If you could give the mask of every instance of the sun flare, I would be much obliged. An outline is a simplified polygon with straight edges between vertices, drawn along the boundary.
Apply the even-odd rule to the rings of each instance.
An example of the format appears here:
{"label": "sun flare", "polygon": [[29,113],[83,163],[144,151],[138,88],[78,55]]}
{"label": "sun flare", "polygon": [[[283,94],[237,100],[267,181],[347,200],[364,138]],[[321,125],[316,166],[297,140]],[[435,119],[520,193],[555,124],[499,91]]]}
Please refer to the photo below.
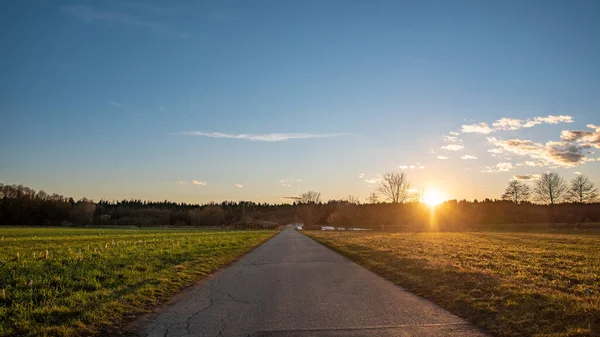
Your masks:
{"label": "sun flare", "polygon": [[444,202],[445,198],[444,194],[439,190],[435,188],[428,188],[424,190],[423,198],[423,202],[429,206],[434,207]]}

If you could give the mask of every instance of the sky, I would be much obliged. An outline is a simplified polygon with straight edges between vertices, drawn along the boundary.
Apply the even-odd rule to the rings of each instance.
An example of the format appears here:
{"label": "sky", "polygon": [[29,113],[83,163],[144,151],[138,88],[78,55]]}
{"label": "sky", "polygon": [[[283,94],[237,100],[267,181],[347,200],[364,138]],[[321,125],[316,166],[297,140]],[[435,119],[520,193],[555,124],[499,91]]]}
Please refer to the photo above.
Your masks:
{"label": "sky", "polygon": [[594,1],[169,1],[2,1],[0,7],[0,183],[18,184],[78,198],[167,200],[198,203],[227,200],[251,200],[259,202],[283,202],[308,190],[320,191],[325,200],[354,195],[364,200],[387,171],[405,172],[415,188],[438,188],[449,199],[499,198],[510,178],[531,183],[540,172],[555,171],[568,180],[582,173],[600,185],[600,2]]}

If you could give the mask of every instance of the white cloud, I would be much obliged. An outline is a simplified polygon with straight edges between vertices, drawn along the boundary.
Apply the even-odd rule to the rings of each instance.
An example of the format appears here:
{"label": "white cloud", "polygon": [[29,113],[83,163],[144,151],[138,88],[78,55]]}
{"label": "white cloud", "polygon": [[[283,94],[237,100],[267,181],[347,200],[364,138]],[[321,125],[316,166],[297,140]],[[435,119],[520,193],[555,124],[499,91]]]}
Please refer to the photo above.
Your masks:
{"label": "white cloud", "polygon": [[546,166],[546,163],[542,161],[526,161],[522,163],[518,163],[517,166],[522,166],[537,167],[541,167]]}
{"label": "white cloud", "polygon": [[116,101],[108,101],[107,103],[110,105],[120,108],[121,108],[125,105],[121,103]]}
{"label": "white cloud", "polygon": [[441,160],[445,160],[450,159],[448,157],[444,156],[437,156],[437,159]]}
{"label": "white cloud", "polygon": [[362,178],[360,179],[364,178],[365,174],[362,174],[362,173],[358,175],[358,178]]}
{"label": "white cloud", "polygon": [[185,183],[185,181],[177,181],[176,183],[180,185],[186,184]]}
{"label": "white cloud", "polygon": [[377,182],[377,180],[375,179],[366,179],[364,180],[367,184],[368,183],[372,184]]}
{"label": "white cloud", "polygon": [[581,175],[582,173],[577,171],[573,173],[576,175]]}
{"label": "white cloud", "polygon": [[487,152],[494,154],[500,154],[504,153],[504,150],[501,148],[496,148],[492,149],[488,149]]}
{"label": "white cloud", "polygon": [[478,157],[470,155],[465,155],[461,157],[461,159],[466,160],[471,160],[478,159]]}
{"label": "white cloud", "polygon": [[399,168],[404,170],[409,169],[407,170],[423,169],[426,167],[420,163],[417,162],[417,163],[409,165],[399,165]]}
{"label": "white cloud", "polygon": [[518,119],[506,118],[501,118],[493,123],[492,126],[493,126],[495,130],[516,130],[521,128],[522,126],[522,121]]}
{"label": "white cloud", "polygon": [[548,124],[569,123],[573,122],[573,116],[562,115],[558,116],[550,115],[545,117],[539,116],[525,120],[510,118],[502,118],[493,122],[491,127],[485,122],[467,125],[463,125],[461,131],[464,133],[475,133],[488,134],[497,131],[517,130],[523,128],[529,128],[541,124]]}
{"label": "white cloud", "polygon": [[205,186],[206,186],[207,182],[200,181],[194,180],[192,180],[192,182],[194,185]]}
{"label": "white cloud", "polygon": [[489,173],[494,172],[505,172],[509,171],[514,168],[513,164],[508,162],[501,162],[493,166],[487,166],[483,169],[480,171]]}
{"label": "white cloud", "polygon": [[494,131],[487,125],[487,123],[476,123],[478,124],[464,125],[463,124],[461,131],[464,133],[475,133],[488,134]]}
{"label": "white cloud", "polygon": [[178,133],[178,135],[199,136],[214,138],[219,138],[238,139],[256,141],[272,142],[285,141],[291,139],[293,139],[327,138],[355,135],[357,134],[345,133],[333,133],[321,134],[299,133],[281,133],[259,134],[229,134],[217,132],[205,132],[191,131],[189,132],[184,132]]}
{"label": "white cloud", "polygon": [[513,179],[518,180],[526,181],[531,180],[535,180],[539,178],[541,176],[538,174],[515,174],[514,176],[513,174]]}
{"label": "white cloud", "polygon": [[463,147],[465,146],[458,144],[447,144],[449,145],[442,146],[441,149],[455,151],[459,151],[465,148]]}
{"label": "white cloud", "polygon": [[235,187],[241,188],[245,187],[241,184],[236,184],[238,183],[234,184]]}
{"label": "white cloud", "polygon": [[459,132],[455,132],[453,131],[448,133],[451,135],[456,136],[460,135],[459,134]]}
{"label": "white cloud", "polygon": [[562,115],[558,116],[550,115],[549,116],[543,117],[535,117],[531,119],[528,119],[523,125],[523,127],[527,128],[532,127],[536,125],[544,123],[547,124],[570,123],[574,122],[572,116]]}
{"label": "white cloud", "polygon": [[459,136],[453,136],[443,135],[442,138],[445,142],[457,142],[462,141],[457,137]]}

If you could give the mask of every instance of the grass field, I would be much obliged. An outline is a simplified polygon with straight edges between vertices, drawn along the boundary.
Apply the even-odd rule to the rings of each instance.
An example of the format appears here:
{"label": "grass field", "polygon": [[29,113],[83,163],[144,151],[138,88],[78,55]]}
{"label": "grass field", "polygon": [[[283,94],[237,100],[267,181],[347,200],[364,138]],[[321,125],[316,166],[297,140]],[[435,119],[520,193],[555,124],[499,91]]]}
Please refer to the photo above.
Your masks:
{"label": "grass field", "polygon": [[600,336],[600,234],[499,233],[383,233],[318,231],[308,231],[307,234],[369,269],[419,295],[429,299],[441,306],[498,336],[542,336],[553,337],[576,336]]}
{"label": "grass field", "polygon": [[274,231],[228,231],[112,229],[0,228],[0,336],[52,335],[71,336],[107,333],[111,331],[125,319],[145,311],[153,305],[165,300],[182,288],[193,283],[203,276],[225,265],[273,235]]}

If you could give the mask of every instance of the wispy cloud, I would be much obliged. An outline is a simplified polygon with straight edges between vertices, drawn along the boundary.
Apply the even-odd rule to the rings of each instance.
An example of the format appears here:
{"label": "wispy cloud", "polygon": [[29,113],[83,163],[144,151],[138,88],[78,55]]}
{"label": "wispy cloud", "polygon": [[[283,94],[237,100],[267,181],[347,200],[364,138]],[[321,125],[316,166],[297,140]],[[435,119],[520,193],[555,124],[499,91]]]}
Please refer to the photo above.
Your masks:
{"label": "wispy cloud", "polygon": [[446,156],[441,156],[442,155],[435,157],[439,160],[445,160],[450,159]]}
{"label": "wispy cloud", "polygon": [[176,183],[180,185],[186,184],[185,183],[185,181],[177,181]]}
{"label": "wispy cloud", "polygon": [[527,161],[521,163],[517,163],[516,166],[520,166],[537,167],[542,167],[547,165],[547,163],[543,161],[529,161],[525,160]]}
{"label": "wispy cloud", "polygon": [[236,183],[236,184],[233,185],[238,188],[242,188],[245,187],[241,184]]}
{"label": "wispy cloud", "polygon": [[475,133],[488,134],[494,131],[493,129],[489,127],[487,123],[476,123],[478,124],[463,125],[461,129],[462,133]]}
{"label": "wispy cloud", "polygon": [[146,13],[154,15],[181,15],[186,13],[182,10],[174,7],[166,7],[157,5],[152,3],[148,3],[135,1],[125,1],[117,4],[117,8],[124,10],[132,10]]}
{"label": "wispy cloud", "polygon": [[441,138],[446,142],[458,142],[461,140],[457,137],[459,136],[451,135],[445,135]]}
{"label": "wispy cloud", "polygon": [[461,157],[461,159],[466,160],[473,160],[478,159],[478,157],[470,155],[465,155]]}
{"label": "wispy cloud", "polygon": [[463,149],[464,149],[464,145],[456,144],[447,144],[449,145],[442,146],[441,149],[455,151],[459,151]]}
{"label": "wispy cloud", "polygon": [[570,123],[574,122],[572,116],[562,115],[558,116],[548,115],[550,116],[542,117],[535,117],[524,122],[523,127],[527,128],[532,127],[539,124],[553,124],[566,123]]}
{"label": "wispy cloud", "polygon": [[513,179],[517,180],[526,181],[538,179],[541,176],[538,174],[515,174],[514,176],[513,174]]}
{"label": "wispy cloud", "polygon": [[357,135],[352,133],[328,133],[322,134],[300,133],[280,133],[258,134],[231,134],[216,132],[208,132],[190,131],[188,132],[184,132],[178,133],[178,135],[197,136],[216,138],[220,138],[237,139],[255,141],[272,142],[285,141],[293,139],[329,138],[347,136],[352,136]]}
{"label": "wispy cloud", "polygon": [[464,133],[474,133],[487,134],[498,131],[515,130],[523,128],[530,128],[536,125],[543,124],[549,124],[570,123],[574,122],[572,116],[564,115],[555,116],[553,115],[543,117],[541,116],[535,117],[525,120],[510,118],[502,118],[493,122],[491,127],[485,122],[466,125],[462,125],[461,131]]}
{"label": "wispy cloud", "polygon": [[372,178],[370,179],[364,179],[365,182],[370,184],[377,183],[377,179]]}
{"label": "wispy cloud", "polygon": [[501,118],[493,123],[492,126],[493,126],[495,130],[516,130],[522,128],[522,121],[518,119],[508,118]]}
{"label": "wispy cloud", "polygon": [[280,197],[280,199],[285,199],[294,200],[298,201],[296,200],[301,200],[302,198],[303,197],[295,196],[282,196],[284,197]]}
{"label": "wispy cloud", "polygon": [[[167,34],[178,37],[189,37],[189,34],[172,30],[167,24],[160,22],[148,19],[142,15],[138,14],[130,14],[122,10],[117,10],[101,9],[93,6],[80,4],[62,6],[62,11],[79,20],[89,23],[101,22],[124,25],[146,29],[153,32]],[[129,6],[129,10],[140,10],[140,2],[135,6]],[[148,10],[154,5],[145,5]],[[157,11],[159,7],[154,7]]]}
{"label": "wispy cloud", "polygon": [[505,172],[509,171],[514,168],[513,164],[509,162],[501,162],[493,166],[486,166],[483,170],[482,168],[481,172],[491,173],[496,172]]}
{"label": "wispy cloud", "polygon": [[194,185],[205,186],[206,186],[207,182],[202,181],[192,180],[192,182]]}
{"label": "wispy cloud", "polygon": [[416,162],[418,163],[416,163],[412,165],[399,165],[399,168],[404,170],[409,169],[407,170],[423,169],[426,167],[420,163]]}
{"label": "wispy cloud", "polygon": [[110,105],[120,108],[121,108],[125,105],[121,103],[116,101],[108,101],[107,103]]}

